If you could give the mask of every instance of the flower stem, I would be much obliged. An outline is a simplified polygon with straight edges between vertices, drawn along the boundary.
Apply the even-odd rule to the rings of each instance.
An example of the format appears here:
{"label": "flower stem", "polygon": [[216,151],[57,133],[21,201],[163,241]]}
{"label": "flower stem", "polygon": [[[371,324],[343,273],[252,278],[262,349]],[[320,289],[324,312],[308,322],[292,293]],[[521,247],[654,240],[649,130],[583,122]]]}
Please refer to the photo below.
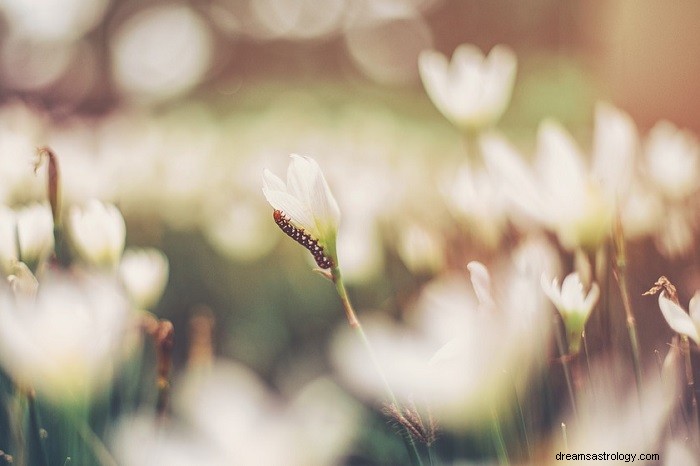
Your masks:
{"label": "flower stem", "polygon": [[27,393],[27,398],[30,418],[31,434],[35,437],[35,441],[39,448],[40,452],[38,464],[41,466],[48,466],[49,464],[48,457],[44,440],[43,429],[41,428],[41,424],[34,394],[31,392]]}
{"label": "flower stem", "polygon": [[522,406],[519,394],[518,393],[517,387],[514,386],[514,393],[516,404],[519,423],[522,430],[527,453],[528,459],[532,459],[532,446],[530,442],[528,431]]}
{"label": "flower stem", "polygon": [[626,246],[619,216],[618,215],[614,230],[615,257],[614,268],[614,275],[618,284],[626,317],[626,324],[629,336],[631,346],[637,389],[640,396],[642,392],[642,377],[639,345],[637,333],[636,322],[633,311],[627,281],[627,261]]}
{"label": "flower stem", "polygon": [[492,423],[491,428],[491,434],[494,445],[498,459],[500,465],[506,465],[506,466],[510,464],[508,454],[502,432],[499,420],[497,415],[495,411],[492,406],[491,411],[491,419]]}
{"label": "flower stem", "polygon": [[567,426],[563,421],[561,424],[561,429],[563,441],[565,452],[569,452],[568,441]]}
{"label": "flower stem", "polygon": [[569,366],[569,359],[565,344],[564,338],[558,320],[555,321],[556,339],[563,371],[567,386],[568,393],[570,400],[574,417],[578,420],[578,412],[574,392],[571,374]]}
{"label": "flower stem", "polygon": [[687,394],[690,398],[691,410],[691,415],[692,417],[690,425],[695,430],[694,435],[700,435],[700,420],[698,416],[698,407],[697,398],[695,392],[695,387],[694,376],[691,357],[690,344],[688,337],[685,335],[681,335],[681,347],[684,358],[684,367],[685,373]]}
{"label": "flower stem", "polygon": [[95,434],[88,424],[82,420],[74,419],[76,430],[80,437],[91,450],[99,466],[118,466],[116,461],[99,437]]}
{"label": "flower stem", "polygon": [[[358,319],[347,293],[340,270],[337,266],[334,266],[331,271],[333,281],[344,308],[348,322],[352,330],[356,333],[366,350],[375,369],[382,381],[387,396],[389,400],[398,411],[400,406],[394,393],[376,356],[376,354],[367,337]],[[414,466],[423,466],[421,458],[414,440],[410,433],[404,427],[404,438],[407,444],[407,448],[411,461]]]}

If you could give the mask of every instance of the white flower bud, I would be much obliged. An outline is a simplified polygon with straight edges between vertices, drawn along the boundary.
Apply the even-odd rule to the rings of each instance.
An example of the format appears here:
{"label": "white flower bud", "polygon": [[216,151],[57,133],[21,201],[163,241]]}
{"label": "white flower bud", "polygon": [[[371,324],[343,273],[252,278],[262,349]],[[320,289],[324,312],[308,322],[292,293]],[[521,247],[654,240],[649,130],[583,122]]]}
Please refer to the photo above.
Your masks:
{"label": "white flower bud", "polygon": [[53,218],[51,210],[49,206],[44,204],[33,204],[16,211],[17,233],[21,260],[28,265],[31,270],[35,270],[39,263],[50,255],[54,247],[53,222]]}
{"label": "white flower bud", "polygon": [[119,267],[119,274],[122,282],[134,306],[140,309],[151,309],[160,299],[167,283],[169,267],[167,257],[157,249],[149,248],[145,249],[128,249],[124,254]]}
{"label": "white flower bud", "polygon": [[115,267],[119,262],[124,248],[126,229],[124,220],[118,209],[113,204],[105,204],[96,200],[92,200],[83,208],[73,206],[70,211],[69,220],[70,231],[73,244],[81,259],[92,265],[104,267]]}

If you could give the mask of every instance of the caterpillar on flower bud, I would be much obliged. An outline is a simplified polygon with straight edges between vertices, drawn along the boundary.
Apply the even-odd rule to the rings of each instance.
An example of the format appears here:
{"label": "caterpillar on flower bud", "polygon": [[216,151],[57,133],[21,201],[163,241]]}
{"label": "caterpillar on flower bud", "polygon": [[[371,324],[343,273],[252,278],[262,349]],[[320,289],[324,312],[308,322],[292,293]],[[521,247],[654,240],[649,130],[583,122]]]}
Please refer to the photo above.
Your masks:
{"label": "caterpillar on flower bud", "polygon": [[319,242],[301,228],[297,228],[292,224],[287,216],[280,210],[274,210],[273,215],[275,222],[283,232],[310,251],[312,254],[317,265],[322,269],[328,269],[334,266],[333,260],[325,255],[323,247],[317,243]]}

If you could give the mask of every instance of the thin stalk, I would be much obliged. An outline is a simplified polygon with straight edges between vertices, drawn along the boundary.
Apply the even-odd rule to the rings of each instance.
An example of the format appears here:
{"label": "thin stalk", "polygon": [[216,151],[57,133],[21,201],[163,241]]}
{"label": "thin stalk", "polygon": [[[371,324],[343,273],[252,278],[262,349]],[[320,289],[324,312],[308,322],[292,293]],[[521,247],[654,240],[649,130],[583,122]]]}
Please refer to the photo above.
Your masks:
{"label": "thin stalk", "polygon": [[562,439],[563,437],[564,447],[565,451],[568,452],[569,451],[568,442],[567,426],[563,421],[561,424]]}
{"label": "thin stalk", "polygon": [[[587,376],[588,384],[592,391],[593,390],[593,386],[591,374],[592,373],[591,368],[590,362],[589,349],[587,343],[586,333],[584,329],[582,335],[582,339],[583,345],[586,364]],[[595,393],[593,393],[593,394],[595,398]]]}
{"label": "thin stalk", "polygon": [[639,344],[638,340],[636,322],[633,312],[627,279],[627,260],[626,247],[621,222],[618,215],[614,231],[615,254],[614,273],[621,294],[622,302],[626,318],[626,324],[630,341],[632,353],[635,378],[638,393],[641,399],[642,387],[642,376]]}
{"label": "thin stalk", "polygon": [[497,415],[492,406],[491,411],[491,419],[492,423],[491,428],[491,434],[498,459],[500,465],[509,465],[510,463],[502,432],[500,423]]}
{"label": "thin stalk", "polygon": [[518,417],[520,426],[522,430],[528,456],[528,460],[532,458],[532,447],[530,443],[527,428],[523,411],[518,392],[516,387],[514,386],[515,397]]}
{"label": "thin stalk", "polygon": [[700,432],[700,427],[699,423],[697,398],[695,392],[695,386],[693,369],[692,364],[689,339],[686,335],[681,335],[681,346],[684,357],[684,366],[687,388],[687,394],[690,398],[692,420],[691,425],[694,430],[694,435],[697,436]]}
{"label": "thin stalk", "polygon": [[[395,406],[397,410],[401,408],[395,395],[377,358],[376,354],[367,337],[358,319],[347,293],[340,270],[337,266],[334,266],[331,272],[333,281],[344,308],[348,322],[352,330],[356,333],[366,350],[375,369],[383,383],[386,394],[391,403]],[[404,436],[407,443],[407,448],[411,461],[414,466],[423,466],[423,464],[415,442],[409,431],[404,428]]]}
{"label": "thin stalk", "polygon": [[437,466],[438,464],[437,460],[435,457],[435,453],[433,447],[432,449],[432,445],[428,445],[427,449],[428,453],[429,465],[432,466]]}
{"label": "thin stalk", "polygon": [[118,464],[99,437],[97,436],[85,421],[74,419],[76,430],[80,437],[91,450],[95,458],[100,466],[118,466]]}
{"label": "thin stalk", "polygon": [[575,418],[578,420],[578,414],[571,375],[569,364],[568,352],[566,352],[564,338],[558,321],[555,321],[556,337],[557,344],[560,355],[560,358],[567,386],[568,393]]}
{"label": "thin stalk", "polygon": [[40,420],[35,398],[33,393],[27,393],[27,397],[30,419],[30,426],[32,434],[35,438],[35,440],[39,447],[40,452],[39,459],[39,464],[42,466],[48,466],[49,464],[47,451],[42,433],[43,431]]}
{"label": "thin stalk", "polygon": [[611,332],[612,323],[611,318],[612,314],[610,308],[611,280],[608,271],[609,262],[608,259],[610,255],[609,251],[611,247],[608,242],[597,249],[595,261],[595,271],[596,279],[601,289],[601,293],[600,300],[598,305],[600,310],[598,322],[600,326],[601,336],[603,346],[606,350],[610,350],[612,341]]}
{"label": "thin stalk", "polygon": [[11,438],[14,449],[13,456],[13,460],[17,465],[22,466],[26,465],[26,443],[24,435],[24,397],[20,389],[15,386],[13,395],[10,406],[8,410],[10,415],[11,429]]}
{"label": "thin stalk", "polygon": [[582,334],[582,339],[587,369],[589,384],[591,381],[591,369],[590,362],[589,347],[588,349],[586,334],[585,329]]}
{"label": "thin stalk", "polygon": [[[659,374],[659,380],[662,384],[665,383],[663,375],[664,375],[663,366],[663,362],[661,359],[660,353],[658,349],[655,349],[654,352],[657,365],[657,369]],[[670,415],[667,420],[667,425],[672,438],[674,437],[674,430],[672,422],[672,416]],[[670,349],[673,351],[673,348]]]}

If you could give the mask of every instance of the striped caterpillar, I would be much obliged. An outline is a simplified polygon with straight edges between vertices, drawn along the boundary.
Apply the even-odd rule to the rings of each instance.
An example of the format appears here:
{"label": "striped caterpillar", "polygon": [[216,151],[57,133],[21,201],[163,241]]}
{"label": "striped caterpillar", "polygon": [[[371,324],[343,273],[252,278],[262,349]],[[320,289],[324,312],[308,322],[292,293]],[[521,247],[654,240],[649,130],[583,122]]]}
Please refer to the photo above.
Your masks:
{"label": "striped caterpillar", "polygon": [[275,222],[283,232],[310,251],[314,258],[317,265],[322,269],[328,269],[334,266],[333,260],[325,255],[323,247],[318,244],[318,240],[314,239],[301,228],[297,228],[292,225],[288,217],[281,210],[274,210],[273,215]]}

